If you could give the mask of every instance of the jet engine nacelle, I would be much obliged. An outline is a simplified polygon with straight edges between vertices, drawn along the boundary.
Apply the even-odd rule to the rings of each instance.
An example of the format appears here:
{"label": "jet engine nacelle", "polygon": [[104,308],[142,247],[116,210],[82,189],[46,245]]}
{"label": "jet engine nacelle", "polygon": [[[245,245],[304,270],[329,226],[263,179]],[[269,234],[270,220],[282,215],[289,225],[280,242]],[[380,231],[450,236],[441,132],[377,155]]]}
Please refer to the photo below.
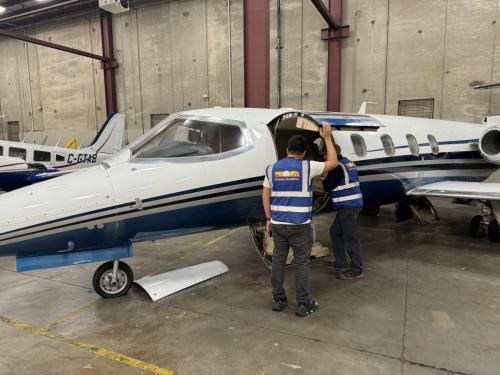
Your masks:
{"label": "jet engine nacelle", "polygon": [[490,127],[484,131],[481,135],[479,139],[479,149],[482,157],[492,163],[500,165],[500,125],[496,125]]}

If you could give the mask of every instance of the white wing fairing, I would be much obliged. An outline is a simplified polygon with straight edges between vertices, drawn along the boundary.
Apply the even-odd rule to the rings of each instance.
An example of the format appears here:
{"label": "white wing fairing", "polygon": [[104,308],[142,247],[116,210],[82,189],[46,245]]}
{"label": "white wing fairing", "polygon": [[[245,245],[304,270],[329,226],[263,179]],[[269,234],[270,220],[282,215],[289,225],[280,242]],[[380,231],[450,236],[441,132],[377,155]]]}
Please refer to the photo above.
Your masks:
{"label": "white wing fairing", "polygon": [[409,191],[407,195],[431,197],[441,197],[467,199],[487,200],[485,201],[494,200],[500,200],[500,183],[477,182],[455,181],[445,181],[422,186]]}

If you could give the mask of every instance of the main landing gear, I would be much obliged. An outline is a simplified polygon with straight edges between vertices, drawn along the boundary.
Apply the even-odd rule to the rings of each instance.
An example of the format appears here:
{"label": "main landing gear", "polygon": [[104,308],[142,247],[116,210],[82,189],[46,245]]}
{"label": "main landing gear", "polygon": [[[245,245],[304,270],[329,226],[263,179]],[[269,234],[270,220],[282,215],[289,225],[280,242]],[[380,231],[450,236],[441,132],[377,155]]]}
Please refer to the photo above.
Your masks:
{"label": "main landing gear", "polygon": [[469,227],[469,233],[471,237],[476,238],[483,238],[488,236],[489,240],[493,242],[500,242],[500,229],[499,225],[494,216],[490,207],[484,205],[482,209],[482,215],[477,215],[472,218]]}
{"label": "main landing gear", "polygon": [[116,298],[125,295],[129,290],[132,284],[133,278],[133,273],[130,267],[125,263],[118,260],[109,261],[101,265],[95,272],[93,278],[93,288],[97,294],[104,298]]}

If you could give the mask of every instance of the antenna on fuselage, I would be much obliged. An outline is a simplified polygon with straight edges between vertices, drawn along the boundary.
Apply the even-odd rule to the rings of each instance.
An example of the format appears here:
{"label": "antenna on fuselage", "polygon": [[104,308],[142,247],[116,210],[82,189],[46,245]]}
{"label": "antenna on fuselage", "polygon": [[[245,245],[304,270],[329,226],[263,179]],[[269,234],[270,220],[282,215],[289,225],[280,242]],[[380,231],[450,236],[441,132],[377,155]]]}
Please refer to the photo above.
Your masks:
{"label": "antenna on fuselage", "polygon": [[473,89],[486,89],[498,87],[500,86],[500,83],[492,83],[488,84],[482,84],[473,86]]}
{"label": "antenna on fuselage", "polygon": [[375,102],[362,102],[358,111],[358,114],[366,114],[367,104],[378,104]]}

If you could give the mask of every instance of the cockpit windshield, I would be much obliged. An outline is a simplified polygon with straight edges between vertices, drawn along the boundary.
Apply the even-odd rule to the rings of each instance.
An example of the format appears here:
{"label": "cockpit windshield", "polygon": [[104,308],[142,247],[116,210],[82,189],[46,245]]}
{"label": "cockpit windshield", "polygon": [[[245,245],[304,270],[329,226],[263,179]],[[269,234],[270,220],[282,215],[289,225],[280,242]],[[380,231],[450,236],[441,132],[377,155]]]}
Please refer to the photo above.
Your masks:
{"label": "cockpit windshield", "polygon": [[165,126],[150,138],[133,150],[134,158],[168,158],[202,156],[220,154],[229,151],[235,150],[245,145],[245,138],[241,128],[236,125],[214,122],[191,118],[174,118]]}

